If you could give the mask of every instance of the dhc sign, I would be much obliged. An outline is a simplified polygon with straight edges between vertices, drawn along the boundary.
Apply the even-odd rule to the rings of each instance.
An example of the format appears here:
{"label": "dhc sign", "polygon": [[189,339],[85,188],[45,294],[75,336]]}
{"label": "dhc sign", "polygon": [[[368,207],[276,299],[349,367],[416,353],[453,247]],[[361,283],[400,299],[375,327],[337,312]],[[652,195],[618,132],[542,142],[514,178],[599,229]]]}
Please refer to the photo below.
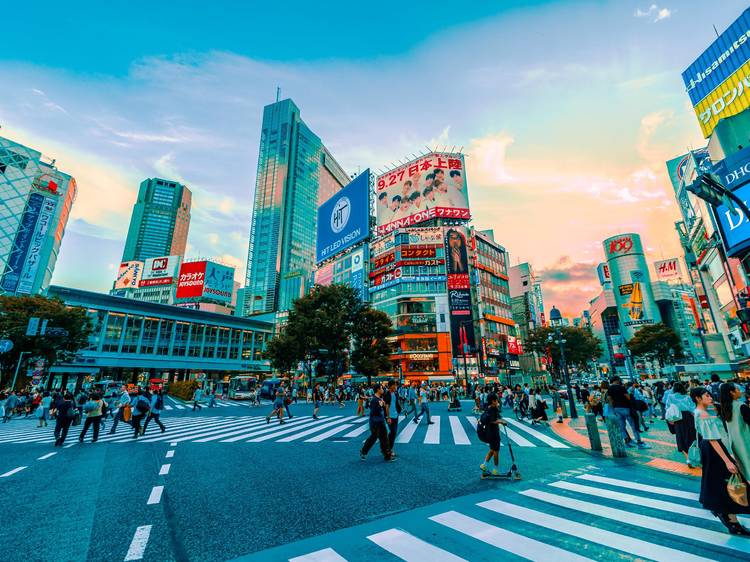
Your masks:
{"label": "dhc sign", "polygon": [[[726,252],[729,257],[736,257],[746,251],[750,246],[750,221],[739,209],[735,208],[737,214],[735,214],[725,205],[721,205],[715,208],[716,216],[725,245]],[[746,204],[750,199],[750,183],[747,183],[733,192]]]}

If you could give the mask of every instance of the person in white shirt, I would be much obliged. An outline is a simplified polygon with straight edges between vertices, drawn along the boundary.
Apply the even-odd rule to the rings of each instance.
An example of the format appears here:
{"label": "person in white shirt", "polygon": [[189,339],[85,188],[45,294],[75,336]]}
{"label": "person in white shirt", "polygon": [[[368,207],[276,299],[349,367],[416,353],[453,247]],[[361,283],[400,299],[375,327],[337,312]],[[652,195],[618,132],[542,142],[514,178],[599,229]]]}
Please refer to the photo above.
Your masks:
{"label": "person in white shirt", "polygon": [[426,384],[423,383],[419,393],[420,412],[413,420],[415,424],[419,424],[420,418],[423,414],[426,414],[427,421],[428,425],[435,423],[431,419],[429,407],[429,392],[427,388]]}

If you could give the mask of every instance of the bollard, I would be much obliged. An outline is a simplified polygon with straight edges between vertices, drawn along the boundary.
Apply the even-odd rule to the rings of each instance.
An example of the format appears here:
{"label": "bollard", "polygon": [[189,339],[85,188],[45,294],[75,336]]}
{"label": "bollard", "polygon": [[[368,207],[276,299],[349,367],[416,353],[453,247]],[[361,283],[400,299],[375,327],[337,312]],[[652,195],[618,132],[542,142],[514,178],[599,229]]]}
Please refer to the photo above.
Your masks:
{"label": "bollard", "polygon": [[622,458],[627,456],[625,444],[621,431],[617,423],[613,417],[606,417],[606,424],[613,457],[618,457]]}
{"label": "bollard", "polygon": [[585,416],[586,425],[591,446],[591,450],[596,451],[602,451],[601,439],[600,438],[599,431],[595,414],[590,413],[586,413]]}

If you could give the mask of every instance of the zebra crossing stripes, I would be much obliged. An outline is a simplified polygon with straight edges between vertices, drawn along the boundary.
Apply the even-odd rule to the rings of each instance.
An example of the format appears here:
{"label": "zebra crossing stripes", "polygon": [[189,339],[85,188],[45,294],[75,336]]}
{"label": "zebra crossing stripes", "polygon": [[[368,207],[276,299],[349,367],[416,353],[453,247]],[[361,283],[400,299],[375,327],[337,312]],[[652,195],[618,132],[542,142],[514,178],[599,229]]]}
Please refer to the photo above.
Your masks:
{"label": "zebra crossing stripes", "polygon": [[306,555],[296,557],[289,559],[289,562],[348,562],[331,548],[326,548],[319,551],[313,552]]}
{"label": "zebra crossing stripes", "polygon": [[553,448],[570,448],[569,445],[556,440],[541,432],[529,426],[511,418],[504,418],[509,424],[528,433]]}
{"label": "zebra crossing stripes", "polygon": [[[347,433],[341,437],[348,438],[353,438],[358,437],[368,431],[369,431],[369,423],[362,426]],[[364,422],[367,418],[363,418]]]}
{"label": "zebra crossing stripes", "polygon": [[[261,435],[270,435],[269,439],[274,437],[272,435],[279,431],[279,428],[294,431],[302,427],[306,427],[310,425],[314,425],[317,422],[310,417],[303,417],[299,419],[295,418],[287,422],[283,426],[274,424],[274,426],[263,429],[247,432],[228,438],[219,440],[223,443],[231,443],[246,440]],[[248,442],[254,441],[251,439]]]}
{"label": "zebra crossing stripes", "polygon": [[253,418],[240,418],[226,424],[219,426],[214,426],[209,428],[200,426],[192,428],[180,436],[175,437],[173,434],[169,435],[162,435],[143,442],[167,441],[174,442],[191,441],[213,435],[218,430],[222,431],[231,430],[246,430],[263,424],[264,420]]}
{"label": "zebra crossing stripes", "polygon": [[449,422],[453,438],[456,445],[470,445],[471,442],[462,425],[459,418],[456,416],[449,416]]}
{"label": "zebra crossing stripes", "polygon": [[447,551],[422,540],[399,529],[390,529],[379,533],[368,536],[368,539],[387,551],[404,560],[418,562],[416,561],[430,560],[434,562],[468,562],[468,561]]}
{"label": "zebra crossing stripes", "polygon": [[439,416],[435,416],[435,417],[431,419],[433,425],[428,425],[424,440],[425,444],[440,444],[440,433],[441,419]]}
{"label": "zebra crossing stripes", "polygon": [[699,493],[690,492],[657,486],[648,485],[636,482],[611,478],[590,474],[584,474],[576,477],[577,479],[629,489],[677,498],[699,501]]}

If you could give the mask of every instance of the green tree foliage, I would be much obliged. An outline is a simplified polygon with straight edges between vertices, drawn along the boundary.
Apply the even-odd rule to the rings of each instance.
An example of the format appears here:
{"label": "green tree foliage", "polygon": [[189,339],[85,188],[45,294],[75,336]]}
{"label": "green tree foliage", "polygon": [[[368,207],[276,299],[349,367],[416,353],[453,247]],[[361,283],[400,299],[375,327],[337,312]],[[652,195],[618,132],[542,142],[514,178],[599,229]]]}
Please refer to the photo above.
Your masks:
{"label": "green tree foliage", "polygon": [[[76,307],[68,307],[61,299],[52,299],[37,295],[38,296],[0,296],[0,339],[10,339],[14,344],[13,350],[0,355],[1,386],[5,386],[11,381],[15,367],[21,352],[29,353],[24,358],[45,359],[47,370],[57,363],[72,359],[76,353],[87,345],[91,329],[85,309]],[[48,335],[26,336],[28,321],[32,316],[48,320],[47,329],[60,328],[67,331],[68,336],[56,336]]]}
{"label": "green tree foliage", "polygon": [[654,360],[658,361],[660,366],[663,366],[670,361],[672,356],[678,359],[683,356],[683,348],[678,334],[670,327],[662,323],[643,326],[627,343],[628,348],[633,356],[649,360]]}
{"label": "green tree foliage", "polygon": [[[587,328],[563,327],[560,330],[564,340],[565,356],[567,364],[584,370],[591,361],[601,356],[602,349],[600,340],[592,334],[591,330]],[[537,352],[544,355],[549,351],[555,366],[560,367],[560,346],[555,342],[556,336],[556,330],[550,327],[542,327],[530,331],[529,336],[524,343],[526,350]],[[551,334],[553,341],[548,341]]]}
{"label": "green tree foliage", "polygon": [[371,384],[371,378],[378,375],[382,371],[388,371],[391,367],[390,359],[391,347],[387,340],[393,331],[391,320],[384,312],[367,307],[360,311],[354,331],[353,338],[352,365],[356,371],[368,377],[368,384]]}
{"label": "green tree foliage", "polygon": [[[298,363],[303,362],[310,368],[314,361],[318,364],[317,374],[326,375],[332,380],[344,373],[348,366],[350,342],[361,342],[358,356],[371,371],[377,365],[381,370],[384,362],[376,357],[378,353],[389,356],[390,349],[385,350],[377,335],[383,332],[383,318],[367,305],[361,302],[356,291],[347,285],[336,284],[328,286],[316,285],[308,295],[294,301],[288,320],[282,329],[268,344],[266,354],[275,370],[286,373],[294,370]],[[364,352],[367,341],[377,343],[374,351]],[[376,321],[376,328],[368,326],[370,321]]]}

